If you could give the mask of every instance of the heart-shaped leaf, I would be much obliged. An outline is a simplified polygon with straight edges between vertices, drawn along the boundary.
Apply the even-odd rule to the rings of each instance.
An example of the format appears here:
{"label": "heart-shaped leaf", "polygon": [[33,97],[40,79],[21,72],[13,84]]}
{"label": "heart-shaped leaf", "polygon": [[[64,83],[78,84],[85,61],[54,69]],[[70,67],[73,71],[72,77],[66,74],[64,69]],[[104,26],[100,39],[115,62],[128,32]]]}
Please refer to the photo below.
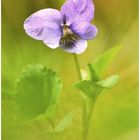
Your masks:
{"label": "heart-shaped leaf", "polygon": [[51,118],[55,110],[59,100],[59,96],[62,88],[62,84],[60,79],[58,75],[50,69],[48,69],[41,65],[28,65],[24,70],[17,84],[16,99],[15,97],[17,111],[21,116],[27,119],[33,119],[43,114],[46,115],[47,118]]}
{"label": "heart-shaped leaf", "polygon": [[89,81],[85,80],[77,83],[73,85],[75,86],[73,87],[77,88],[83,92],[85,96],[89,99],[91,99],[95,101],[97,97],[101,92],[103,89],[109,89],[113,87],[119,80],[119,76],[118,75],[115,75],[111,76],[105,79],[106,80],[101,80],[97,82]]}
{"label": "heart-shaped leaf", "polygon": [[92,81],[89,81],[85,80],[80,82],[79,82],[75,84],[74,85],[75,88],[77,88],[82,91],[87,98],[90,98],[95,100],[96,98],[102,90],[103,88],[100,86],[96,84]]}

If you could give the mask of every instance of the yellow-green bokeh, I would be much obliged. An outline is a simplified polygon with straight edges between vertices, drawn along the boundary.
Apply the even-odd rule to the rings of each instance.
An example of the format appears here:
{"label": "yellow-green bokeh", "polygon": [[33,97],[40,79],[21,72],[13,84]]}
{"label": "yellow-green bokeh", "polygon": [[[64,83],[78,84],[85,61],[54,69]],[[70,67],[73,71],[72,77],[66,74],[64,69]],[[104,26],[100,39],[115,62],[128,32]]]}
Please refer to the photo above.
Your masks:
{"label": "yellow-green bokeh", "polygon": [[[54,8],[59,9],[64,2],[64,0],[11,0],[13,1],[6,0],[2,0],[2,92],[2,140],[63,140],[81,140],[81,133],[82,129],[81,122],[82,99],[78,90],[74,89],[72,86],[73,83],[78,81],[78,79],[74,62],[73,55],[65,52],[61,48],[54,50],[50,49],[41,42],[33,39],[26,35],[23,29],[23,22],[27,17],[36,11],[45,8]],[[90,126],[89,136],[88,140],[138,140],[138,0],[94,0],[95,8],[95,14],[93,22],[98,27],[98,35],[94,40],[88,41],[88,48],[85,53],[78,55],[81,67],[84,69],[88,63],[93,61],[98,55],[112,47],[118,45],[124,46],[123,47],[120,52],[114,60],[112,64],[105,73],[104,77],[114,74],[120,74],[120,81],[114,88],[99,97],[96,103]],[[29,64],[43,64],[48,67],[51,68],[58,73],[63,81],[64,86],[63,91],[61,94],[61,100],[56,112],[54,122],[56,124],[64,117],[67,112],[74,112],[74,119],[71,125],[64,133],[56,135],[47,134],[46,131],[49,127],[43,122],[37,122],[26,124],[21,120],[17,120],[15,113],[14,104],[12,97],[6,93],[14,90],[16,81],[20,75],[22,69]]]}

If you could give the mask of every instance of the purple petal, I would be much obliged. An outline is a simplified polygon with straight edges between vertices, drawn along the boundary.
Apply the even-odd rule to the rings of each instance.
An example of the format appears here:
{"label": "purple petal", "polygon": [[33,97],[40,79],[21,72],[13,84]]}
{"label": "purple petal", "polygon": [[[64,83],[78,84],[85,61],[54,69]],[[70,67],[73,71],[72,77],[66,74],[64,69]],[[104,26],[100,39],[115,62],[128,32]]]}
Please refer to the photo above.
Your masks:
{"label": "purple petal", "polygon": [[92,0],[67,0],[61,8],[61,13],[64,19],[65,17],[66,19],[66,23],[69,25],[74,21],[78,19],[81,20],[89,22],[93,19],[94,15],[94,6]]}
{"label": "purple petal", "polygon": [[89,22],[93,19],[94,15],[94,5],[92,0],[76,0],[78,1],[78,5],[77,9],[79,14],[80,14],[78,18],[78,20],[82,20],[88,22]]}
{"label": "purple petal", "polygon": [[37,12],[33,14],[25,20],[24,24],[24,28],[26,33],[33,38],[38,40],[42,40],[42,36],[45,26],[47,26],[48,22],[49,24],[51,23],[55,23],[61,25],[63,22],[62,17],[59,11],[54,9],[42,9],[44,10],[37,11]]}
{"label": "purple petal", "polygon": [[43,36],[42,34],[43,40],[43,42],[49,47],[53,49],[57,48],[59,46],[59,42],[62,35],[62,31],[61,26],[55,23],[48,23],[46,27],[44,27]]}
{"label": "purple petal", "polygon": [[62,15],[64,20],[66,20],[66,23],[69,24],[77,17],[77,11],[75,10],[76,6],[76,2],[75,4],[74,0],[67,0],[61,8],[60,12],[61,12]]}
{"label": "purple petal", "polygon": [[71,29],[83,39],[87,40],[92,39],[96,36],[97,32],[97,28],[93,25],[89,23],[81,21],[76,21],[71,24]]}
{"label": "purple petal", "polygon": [[81,39],[77,41],[72,48],[67,48],[67,46],[59,46],[61,47],[65,50],[64,51],[71,53],[80,54],[84,52],[86,50],[87,46],[87,41],[82,39]]}

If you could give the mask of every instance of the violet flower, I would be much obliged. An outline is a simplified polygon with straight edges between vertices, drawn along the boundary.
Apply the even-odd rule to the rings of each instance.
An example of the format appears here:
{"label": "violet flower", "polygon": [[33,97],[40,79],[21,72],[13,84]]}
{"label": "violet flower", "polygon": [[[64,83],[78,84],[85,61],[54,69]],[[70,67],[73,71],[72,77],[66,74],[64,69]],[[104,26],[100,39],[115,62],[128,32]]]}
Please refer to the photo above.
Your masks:
{"label": "violet flower", "polygon": [[47,9],[43,9],[33,14],[25,20],[24,25],[25,32],[34,39],[41,40],[49,47],[53,49],[54,49],[60,46],[62,48],[67,52],[79,54],[85,51],[87,47],[87,41],[85,40],[89,40],[95,37],[97,33],[97,29],[94,25],[90,24],[90,23],[94,16],[94,6],[92,0],[67,0],[61,8],[60,13],[58,10],[49,8]]}

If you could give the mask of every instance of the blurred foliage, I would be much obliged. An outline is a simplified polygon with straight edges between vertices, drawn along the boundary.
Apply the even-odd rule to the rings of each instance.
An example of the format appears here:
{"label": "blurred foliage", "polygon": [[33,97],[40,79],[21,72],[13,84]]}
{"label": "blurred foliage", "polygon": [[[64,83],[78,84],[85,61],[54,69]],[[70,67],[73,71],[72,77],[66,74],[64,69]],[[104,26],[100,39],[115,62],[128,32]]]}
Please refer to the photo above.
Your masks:
{"label": "blurred foliage", "polygon": [[[95,59],[93,64],[89,64],[90,67],[89,67],[91,71],[95,71],[95,73],[97,77],[101,77],[105,71],[108,66],[109,68],[109,66],[113,60],[116,55],[117,55],[120,50],[121,47],[117,46],[119,47],[113,47],[104,53],[99,56]],[[94,78],[95,77],[91,78],[94,79]],[[95,74],[90,74],[93,75]],[[95,78],[96,80],[96,77]]]}
{"label": "blurred foliage", "polygon": [[[77,75],[74,62],[73,55],[67,53],[60,49],[53,50],[48,48],[41,42],[32,39],[25,34],[23,28],[24,19],[37,10],[50,7],[59,9],[65,0],[26,0],[22,1],[16,0],[8,1],[10,0],[2,0],[2,92],[2,140],[28,140],[32,139],[37,140],[41,140],[45,139],[52,140],[81,140],[81,115],[83,100],[79,95],[79,91],[72,88],[72,84],[78,81]],[[115,87],[106,94],[101,94],[95,105],[94,111],[94,115],[91,120],[89,136],[89,140],[94,140],[92,139],[101,140],[138,140],[138,0],[108,0],[104,1],[100,0],[94,0],[95,8],[95,14],[93,22],[98,28],[98,34],[96,38],[88,42],[88,48],[85,53],[78,55],[80,62],[81,68],[85,68],[88,63],[92,63],[95,58],[110,48],[116,45],[124,46],[121,50],[119,54],[114,60],[103,76],[104,78],[113,73],[118,74],[121,79],[116,87]],[[14,105],[15,104],[11,95],[7,94],[10,91],[15,89],[16,81],[20,75],[22,69],[29,64],[42,64],[58,73],[64,82],[64,88],[61,97],[61,101],[57,108],[56,113],[57,115],[54,120],[54,124],[59,124],[60,120],[69,112],[73,112],[74,116],[73,121],[66,131],[60,134],[59,133],[54,135],[47,133],[47,130],[50,126],[45,121],[33,122],[27,124],[16,116]]]}
{"label": "blurred foliage", "polygon": [[64,131],[66,127],[67,128],[71,123],[73,118],[73,113],[68,113],[60,123],[55,127],[54,132],[59,133]]}
{"label": "blurred foliage", "polygon": [[41,65],[28,65],[23,71],[17,83],[16,90],[15,103],[16,101],[16,109],[19,114],[22,118],[31,119],[31,120],[36,118],[42,115],[47,119],[51,119],[52,118],[57,105],[59,101],[60,94],[62,90],[62,85],[61,81],[59,77],[55,72],[50,69],[48,69],[45,67]]}

